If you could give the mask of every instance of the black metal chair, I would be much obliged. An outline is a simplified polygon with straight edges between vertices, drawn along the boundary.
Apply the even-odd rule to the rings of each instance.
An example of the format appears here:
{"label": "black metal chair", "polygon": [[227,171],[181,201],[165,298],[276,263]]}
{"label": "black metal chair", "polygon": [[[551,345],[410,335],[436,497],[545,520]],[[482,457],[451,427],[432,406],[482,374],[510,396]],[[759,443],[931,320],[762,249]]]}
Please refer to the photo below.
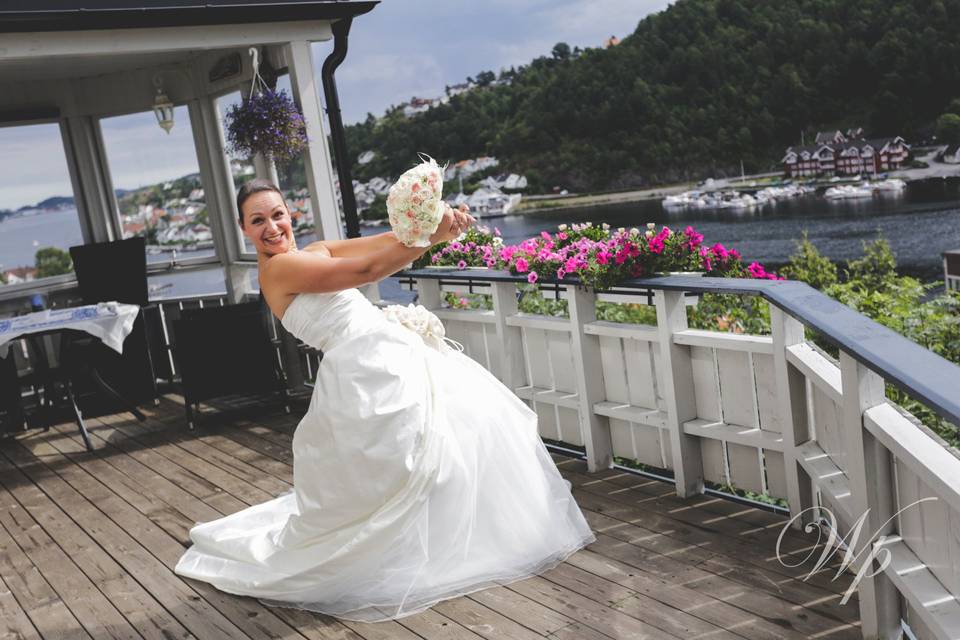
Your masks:
{"label": "black metal chair", "polygon": [[277,394],[286,411],[290,412],[286,380],[277,349],[268,329],[269,320],[261,301],[224,306],[182,310],[179,318],[173,321],[173,350],[176,366],[181,378],[188,427],[194,430],[194,411],[201,401],[227,396]]}
{"label": "black metal chair", "polygon": [[[141,236],[112,242],[89,244],[69,247],[82,300],[86,304],[110,301],[140,305],[141,311],[123,345],[123,353],[119,354],[104,345],[98,340],[75,339],[70,342],[71,362],[85,364],[94,383],[127,410],[134,414],[141,422],[145,418],[135,405],[159,398],[149,337],[144,319],[151,310],[148,300],[145,242]],[[82,402],[85,411],[90,406]],[[82,384],[84,375],[77,382]]]}
{"label": "black metal chair", "polygon": [[21,388],[16,360],[13,351],[21,345],[14,343],[9,345],[9,351],[5,358],[0,358],[0,436],[14,434],[23,430],[24,426],[24,413],[22,405]]}

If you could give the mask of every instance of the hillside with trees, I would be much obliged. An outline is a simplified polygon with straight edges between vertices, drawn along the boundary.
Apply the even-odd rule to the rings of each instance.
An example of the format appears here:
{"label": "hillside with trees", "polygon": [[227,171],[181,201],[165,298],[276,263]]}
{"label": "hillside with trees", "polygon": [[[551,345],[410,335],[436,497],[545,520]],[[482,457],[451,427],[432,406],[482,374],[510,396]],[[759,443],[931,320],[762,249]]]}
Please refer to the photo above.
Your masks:
{"label": "hillside with trees", "polygon": [[664,11],[642,19],[632,34],[614,47],[579,50],[559,42],[550,53],[516,69],[476,74],[477,87],[408,120],[399,107],[346,129],[350,154],[354,159],[367,148],[378,152],[373,162],[353,168],[360,180],[375,175],[396,176],[414,163],[419,150],[445,161],[494,154],[504,169],[526,173],[534,189],[547,190],[557,184],[574,191],[625,188],[714,175],[739,174],[741,161],[748,172],[774,168],[785,147],[820,129],[863,126],[871,136],[899,134],[912,141],[933,134],[937,125],[952,131],[953,119],[937,121],[960,94],[960,0],[858,0],[798,0],[772,3],[759,0],[679,0]]}

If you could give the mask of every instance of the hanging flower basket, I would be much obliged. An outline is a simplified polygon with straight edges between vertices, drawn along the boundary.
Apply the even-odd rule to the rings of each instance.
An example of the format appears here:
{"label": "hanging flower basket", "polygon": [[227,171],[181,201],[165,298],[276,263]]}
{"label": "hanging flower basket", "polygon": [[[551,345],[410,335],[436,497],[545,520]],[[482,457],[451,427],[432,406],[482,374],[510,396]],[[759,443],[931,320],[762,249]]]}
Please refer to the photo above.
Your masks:
{"label": "hanging flower basket", "polygon": [[307,144],[304,118],[297,106],[284,90],[277,92],[265,87],[259,88],[240,104],[230,108],[225,115],[229,152],[239,156],[250,157],[259,154],[280,164],[285,164],[298,156]]}

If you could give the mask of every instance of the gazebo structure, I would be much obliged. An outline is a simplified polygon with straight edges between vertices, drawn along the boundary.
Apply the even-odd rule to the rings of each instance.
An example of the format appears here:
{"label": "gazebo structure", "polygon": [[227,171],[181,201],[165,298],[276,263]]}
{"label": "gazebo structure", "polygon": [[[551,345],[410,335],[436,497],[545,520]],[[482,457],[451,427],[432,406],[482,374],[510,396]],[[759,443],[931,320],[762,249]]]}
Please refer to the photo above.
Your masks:
{"label": "gazebo structure", "polygon": [[[234,185],[216,98],[250,87],[252,72],[250,49],[255,47],[264,66],[289,74],[293,97],[304,113],[310,143],[303,160],[318,239],[344,236],[333,175],[336,163],[341,183],[349,185],[349,160],[335,163],[329,152],[318,83],[321,78],[330,119],[333,147],[342,155],[345,148],[333,73],[344,57],[352,18],[370,11],[378,2],[317,0],[249,1],[144,0],[133,5],[113,0],[68,3],[44,0],[5,2],[0,11],[0,127],[45,122],[59,123],[84,243],[111,241],[123,236],[110,168],[107,164],[100,119],[155,109],[159,120],[170,117],[169,107],[187,105],[216,257],[179,259],[178,268],[224,266],[227,296],[235,302],[250,290],[248,272],[255,256],[246,252],[234,215]],[[63,277],[3,287],[5,301],[29,291],[70,287],[73,278]],[[314,68],[310,43],[333,39],[335,45],[321,72]],[[343,193],[350,235],[358,235],[352,189]],[[262,177],[275,176],[270,165],[257,158],[257,174]]]}
{"label": "gazebo structure", "polygon": [[[800,282],[676,276],[629,280],[599,294],[570,279],[535,285],[568,305],[565,317],[520,312],[517,296],[529,288],[526,278],[505,272],[420,270],[402,273],[402,283],[445,322],[447,334],[537,413],[540,437],[552,441],[557,460],[598,540],[542,576],[468,595],[401,620],[371,626],[270,606],[182,579],[172,572],[194,526],[289,491],[293,477],[291,443],[296,417],[258,413],[258,402],[245,403],[240,420],[208,410],[208,428],[188,433],[181,417],[185,394],[168,393],[143,410],[143,423],[117,413],[91,419],[86,443],[70,423],[0,439],[0,637],[282,638],[568,638],[960,638],[960,451],[885,394],[890,384],[921,404],[944,433],[960,424],[960,367]],[[55,0],[8,0],[0,11],[0,126],[49,122],[59,126],[84,244],[107,242],[124,237],[100,120],[157,109],[159,126],[170,126],[170,105],[187,106],[215,254],[149,265],[152,276],[175,270],[223,269],[226,293],[160,300],[158,377],[173,383],[179,376],[167,330],[190,306],[243,307],[257,259],[246,249],[234,217],[234,184],[217,99],[251,86],[251,46],[278,74],[287,71],[310,135],[305,175],[318,238],[329,239],[356,233],[351,188],[343,189],[345,234],[337,199],[334,164],[342,186],[351,184],[332,74],[344,57],[351,20],[375,7],[374,1],[294,0],[143,0],[132,8],[117,0],[92,0],[69,9]],[[770,332],[760,336],[694,329],[686,323],[691,294],[757,296],[770,308]],[[68,274],[0,286],[0,319],[22,309],[29,294],[76,295],[77,279]],[[654,305],[656,324],[643,325],[597,319],[597,303]],[[798,531],[826,521],[844,540],[830,537],[831,557]],[[444,307],[446,294],[486,293],[491,309]],[[309,380],[315,355],[295,344],[278,358],[291,373],[305,361]],[[335,47],[319,75],[312,62],[311,42],[333,39]],[[329,153],[317,81],[321,76],[334,154]],[[20,394],[0,377],[0,403],[17,404]],[[270,165],[255,159],[256,174],[272,178]],[[828,352],[810,338],[813,333],[831,343]],[[839,541],[859,554],[849,563]]]}

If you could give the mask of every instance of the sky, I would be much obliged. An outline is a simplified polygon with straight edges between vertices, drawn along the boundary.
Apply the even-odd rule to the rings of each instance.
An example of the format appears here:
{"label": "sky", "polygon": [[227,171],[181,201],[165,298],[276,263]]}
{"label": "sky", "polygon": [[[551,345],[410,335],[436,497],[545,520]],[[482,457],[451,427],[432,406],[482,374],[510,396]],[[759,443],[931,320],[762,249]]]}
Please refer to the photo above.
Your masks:
{"label": "sky", "polygon": [[[599,46],[612,35],[620,37],[630,34],[645,15],[667,8],[667,0],[383,0],[373,11],[353,20],[346,59],[335,74],[345,124],[362,121],[368,112],[380,116],[388,107],[406,102],[412,97],[439,97],[446,86],[457,84],[485,69],[494,71],[524,64],[541,55],[548,55],[558,41],[583,48]],[[169,136],[160,129],[152,112],[110,118],[101,121],[114,187],[130,189],[198,171],[186,107],[176,108],[175,125]],[[0,128],[0,175],[4,175],[0,196],[0,208],[17,208],[56,195],[72,194],[57,124],[24,126]],[[314,44],[314,58],[317,74],[333,43]]]}

